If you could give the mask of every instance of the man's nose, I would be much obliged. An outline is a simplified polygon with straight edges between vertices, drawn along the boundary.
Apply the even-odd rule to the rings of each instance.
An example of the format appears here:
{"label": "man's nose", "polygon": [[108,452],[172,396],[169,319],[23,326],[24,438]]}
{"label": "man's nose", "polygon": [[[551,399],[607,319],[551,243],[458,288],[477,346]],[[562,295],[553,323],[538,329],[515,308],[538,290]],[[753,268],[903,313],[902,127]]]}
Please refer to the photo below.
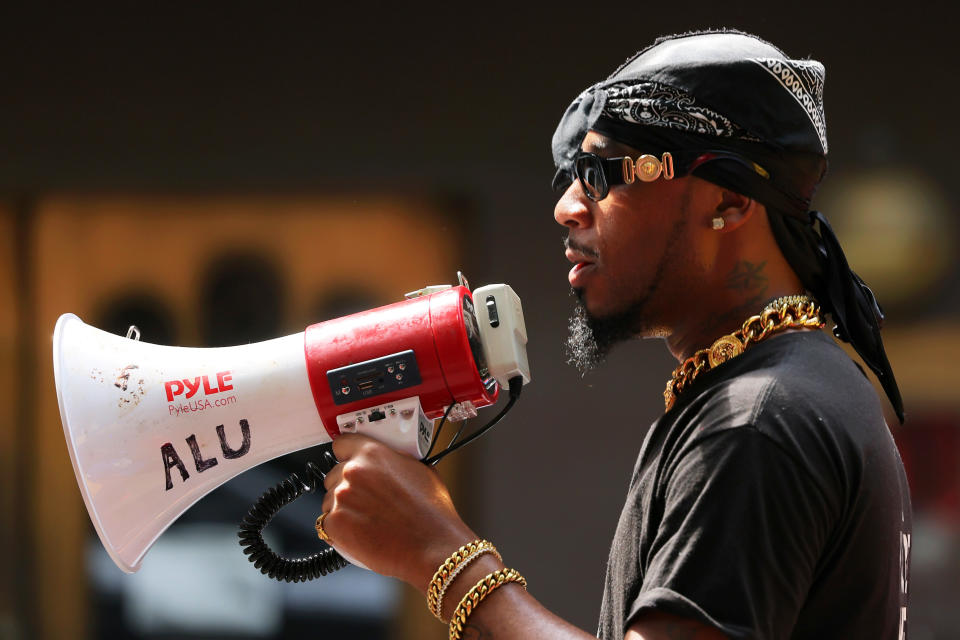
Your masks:
{"label": "man's nose", "polygon": [[555,206],[554,217],[557,223],[566,227],[580,229],[589,227],[592,223],[592,216],[587,199],[578,181],[574,180],[561,197]]}

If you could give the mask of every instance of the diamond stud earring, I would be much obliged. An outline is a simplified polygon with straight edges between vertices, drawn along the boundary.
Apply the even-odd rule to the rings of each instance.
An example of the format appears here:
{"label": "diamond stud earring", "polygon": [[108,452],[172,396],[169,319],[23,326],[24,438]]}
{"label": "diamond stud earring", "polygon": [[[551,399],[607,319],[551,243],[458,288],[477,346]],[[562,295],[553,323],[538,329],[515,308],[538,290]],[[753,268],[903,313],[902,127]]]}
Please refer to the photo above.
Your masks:
{"label": "diamond stud earring", "polygon": [[715,230],[722,230],[725,226],[725,221],[723,217],[718,216],[712,219],[712,228]]}

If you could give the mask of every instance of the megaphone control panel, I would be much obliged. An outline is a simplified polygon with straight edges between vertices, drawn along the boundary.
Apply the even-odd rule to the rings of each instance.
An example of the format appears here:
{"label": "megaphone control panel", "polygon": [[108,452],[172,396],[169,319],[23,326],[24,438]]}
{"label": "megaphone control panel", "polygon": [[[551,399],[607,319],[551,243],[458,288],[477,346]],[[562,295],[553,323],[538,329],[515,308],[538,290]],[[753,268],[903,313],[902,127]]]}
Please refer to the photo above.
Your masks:
{"label": "megaphone control panel", "polygon": [[327,377],[335,405],[341,405],[418,385],[422,382],[413,349],[402,352],[327,371]]}

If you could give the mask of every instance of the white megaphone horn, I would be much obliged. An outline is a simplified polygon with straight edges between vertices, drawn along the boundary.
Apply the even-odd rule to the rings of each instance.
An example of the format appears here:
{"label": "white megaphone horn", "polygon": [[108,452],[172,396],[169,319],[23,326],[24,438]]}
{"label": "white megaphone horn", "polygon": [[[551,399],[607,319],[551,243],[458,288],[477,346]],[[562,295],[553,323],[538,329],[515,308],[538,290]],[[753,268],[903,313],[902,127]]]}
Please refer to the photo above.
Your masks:
{"label": "white megaphone horn", "polygon": [[417,458],[425,457],[432,441],[435,417],[476,415],[473,409],[495,403],[500,387],[519,375],[526,384],[530,379],[525,347],[526,332],[519,298],[508,285],[489,285],[471,293],[462,277],[460,287],[427,287],[394,304],[313,325],[301,333],[259,343],[225,348],[188,348],[156,345],[114,335],[86,325],[74,314],[61,315],[54,332],[53,353],[57,394],[67,445],[84,502],[101,540],[114,562],[126,572],[137,572],[148,549],[172,522],[202,497],[239,473],[276,457],[325,442],[347,432],[365,433]]}

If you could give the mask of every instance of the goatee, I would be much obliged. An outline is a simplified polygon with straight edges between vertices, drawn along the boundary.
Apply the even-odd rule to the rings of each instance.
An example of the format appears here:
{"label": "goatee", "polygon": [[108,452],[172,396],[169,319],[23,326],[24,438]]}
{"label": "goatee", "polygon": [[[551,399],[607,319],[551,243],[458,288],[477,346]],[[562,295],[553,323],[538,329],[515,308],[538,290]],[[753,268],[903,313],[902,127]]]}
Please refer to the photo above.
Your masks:
{"label": "goatee", "polygon": [[598,318],[590,314],[585,305],[581,290],[572,289],[570,294],[578,299],[568,324],[569,334],[566,342],[567,362],[575,366],[582,376],[595,369],[604,362],[611,349],[617,344],[631,338],[635,335],[634,325],[635,309],[631,308],[624,312],[610,317]]}

